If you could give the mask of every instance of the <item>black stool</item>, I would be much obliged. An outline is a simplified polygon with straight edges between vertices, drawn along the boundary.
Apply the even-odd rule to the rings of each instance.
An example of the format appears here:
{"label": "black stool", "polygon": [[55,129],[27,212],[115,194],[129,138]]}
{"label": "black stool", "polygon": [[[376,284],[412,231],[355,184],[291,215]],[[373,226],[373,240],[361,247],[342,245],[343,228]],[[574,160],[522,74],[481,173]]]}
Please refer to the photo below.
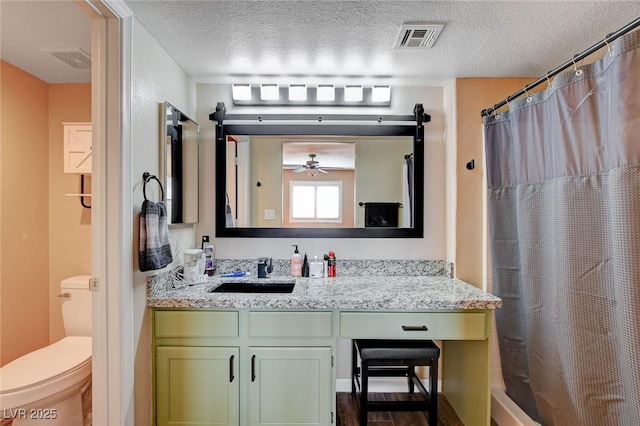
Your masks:
{"label": "black stool", "polygon": [[[391,340],[369,339],[353,339],[352,366],[352,395],[356,395],[356,382],[360,389],[360,426],[366,426],[368,411],[429,411],[428,419],[430,426],[437,426],[437,387],[438,361],[440,350],[432,340]],[[425,401],[378,401],[372,402],[368,400],[368,379],[372,376],[397,377],[407,377],[410,395],[414,393],[414,383],[424,397]],[[415,373],[415,366],[429,366],[429,382],[430,390],[427,391]],[[359,352],[361,360],[361,368],[357,368],[357,358]]]}

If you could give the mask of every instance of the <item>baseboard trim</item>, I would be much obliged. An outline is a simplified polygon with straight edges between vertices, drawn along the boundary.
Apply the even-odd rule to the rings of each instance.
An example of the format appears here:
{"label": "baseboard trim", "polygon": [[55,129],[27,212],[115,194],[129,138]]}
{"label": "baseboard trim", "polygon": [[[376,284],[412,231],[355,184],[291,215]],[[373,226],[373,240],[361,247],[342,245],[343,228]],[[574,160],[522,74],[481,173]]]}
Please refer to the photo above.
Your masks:
{"label": "baseboard trim", "polygon": [[[369,392],[376,393],[402,393],[407,392],[407,379],[399,377],[383,378],[369,377]],[[351,379],[347,378],[336,378],[336,392],[351,392]],[[422,382],[428,390],[428,378],[419,378]],[[438,379],[438,392],[441,392],[441,381]]]}

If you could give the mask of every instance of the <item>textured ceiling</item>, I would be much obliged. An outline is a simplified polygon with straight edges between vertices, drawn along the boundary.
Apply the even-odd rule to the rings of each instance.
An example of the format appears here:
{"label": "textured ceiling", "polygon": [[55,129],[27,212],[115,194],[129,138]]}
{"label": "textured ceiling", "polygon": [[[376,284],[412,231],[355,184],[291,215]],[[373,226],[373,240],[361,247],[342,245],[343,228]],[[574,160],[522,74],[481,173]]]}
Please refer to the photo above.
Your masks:
{"label": "textured ceiling", "polygon": [[[196,83],[265,82],[305,82],[414,84],[440,86],[457,77],[540,76],[640,16],[640,1],[387,1],[273,1],[125,0],[137,18]],[[89,52],[90,23],[73,1],[0,0],[0,57],[48,82],[73,82],[90,81],[88,72],[76,71],[40,52],[42,47],[79,47]],[[426,50],[395,50],[393,46],[401,24],[412,22],[442,23],[446,26],[432,49]]]}
{"label": "textured ceiling", "polygon": [[[137,18],[197,83],[232,82],[316,82],[330,80],[334,82],[387,82],[401,84],[442,85],[456,77],[540,76],[553,68],[640,16],[640,1],[570,1],[439,1],[183,1],[127,0],[127,4],[134,12]],[[442,23],[446,26],[431,50],[393,50],[401,23],[424,22]]]}
{"label": "textured ceiling", "polygon": [[76,70],[42,51],[43,48],[79,48],[90,54],[91,50],[91,25],[90,20],[73,1],[68,0],[64,1],[0,0],[0,58],[49,83],[85,83],[91,81],[91,70]]}

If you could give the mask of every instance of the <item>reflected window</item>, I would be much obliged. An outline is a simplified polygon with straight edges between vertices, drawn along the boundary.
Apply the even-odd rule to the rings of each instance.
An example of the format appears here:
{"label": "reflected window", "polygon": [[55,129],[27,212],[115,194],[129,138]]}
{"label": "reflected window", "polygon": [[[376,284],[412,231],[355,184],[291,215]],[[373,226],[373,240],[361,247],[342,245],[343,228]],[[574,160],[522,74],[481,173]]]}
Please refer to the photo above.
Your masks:
{"label": "reflected window", "polygon": [[290,181],[290,222],[324,223],[342,223],[342,182],[338,181]]}

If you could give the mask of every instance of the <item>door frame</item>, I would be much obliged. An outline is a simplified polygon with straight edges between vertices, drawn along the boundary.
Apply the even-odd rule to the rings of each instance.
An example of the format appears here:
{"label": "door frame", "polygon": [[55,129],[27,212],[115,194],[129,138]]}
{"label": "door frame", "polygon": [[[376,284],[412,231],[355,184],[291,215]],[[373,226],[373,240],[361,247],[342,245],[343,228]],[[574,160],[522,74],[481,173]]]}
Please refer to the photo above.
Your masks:
{"label": "door frame", "polygon": [[92,94],[92,201],[92,303],[93,344],[92,361],[92,420],[94,425],[134,425],[135,412],[134,401],[134,363],[135,355],[133,317],[133,243],[131,181],[131,55],[133,14],[121,0],[73,0],[91,18]]}

